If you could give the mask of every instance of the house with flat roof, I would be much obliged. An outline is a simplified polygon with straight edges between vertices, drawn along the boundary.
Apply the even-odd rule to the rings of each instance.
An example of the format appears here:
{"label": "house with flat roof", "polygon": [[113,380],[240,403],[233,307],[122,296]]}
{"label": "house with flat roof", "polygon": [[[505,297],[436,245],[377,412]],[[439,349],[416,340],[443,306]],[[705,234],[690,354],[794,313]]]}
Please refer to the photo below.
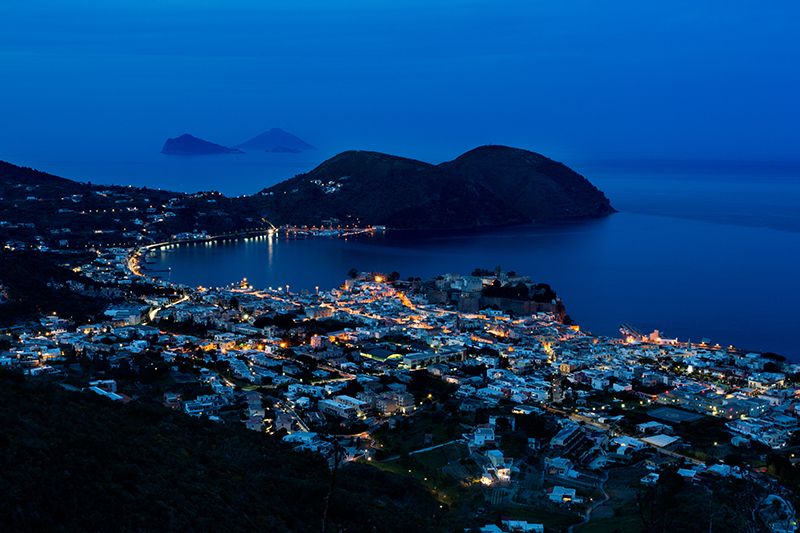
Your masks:
{"label": "house with flat roof", "polygon": [[562,504],[577,503],[581,500],[577,497],[576,490],[577,489],[560,486],[554,486],[547,490],[548,499],[552,502]]}

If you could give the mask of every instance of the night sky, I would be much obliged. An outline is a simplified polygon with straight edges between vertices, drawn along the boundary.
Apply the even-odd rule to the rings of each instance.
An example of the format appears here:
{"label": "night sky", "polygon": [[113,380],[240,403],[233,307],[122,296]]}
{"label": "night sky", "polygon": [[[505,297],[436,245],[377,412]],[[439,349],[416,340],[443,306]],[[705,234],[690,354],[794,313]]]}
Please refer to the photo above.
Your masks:
{"label": "night sky", "polygon": [[441,162],[477,144],[499,143],[531,148],[560,158],[797,159],[800,145],[800,39],[797,32],[800,2],[788,1],[549,1],[300,1],[228,0],[76,1],[4,0],[0,5],[0,158],[44,152],[64,157],[95,152],[126,154],[157,151],[165,138],[187,132],[225,144],[234,144],[272,126],[286,128],[329,152],[347,148],[374,149]]}

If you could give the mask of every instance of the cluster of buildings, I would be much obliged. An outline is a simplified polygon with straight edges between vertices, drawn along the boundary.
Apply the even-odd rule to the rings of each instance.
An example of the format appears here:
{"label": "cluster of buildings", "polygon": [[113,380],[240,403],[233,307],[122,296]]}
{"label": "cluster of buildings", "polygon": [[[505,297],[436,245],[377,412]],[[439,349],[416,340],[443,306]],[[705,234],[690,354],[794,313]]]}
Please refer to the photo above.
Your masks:
{"label": "cluster of buildings", "polygon": [[[10,345],[0,353],[0,365],[32,374],[68,375],[76,359],[102,362],[97,380],[118,374],[140,376],[157,369],[175,377],[175,390],[161,391],[163,404],[189,414],[226,422],[237,421],[254,430],[280,434],[292,446],[330,456],[340,449],[346,458],[374,458],[380,445],[373,437],[373,431],[426,409],[426,392],[412,386],[420,374],[447,388],[450,400],[462,414],[487,410],[509,418],[540,417],[557,425],[548,438],[529,438],[528,450],[542,455],[546,499],[558,505],[584,505],[582,490],[597,487],[602,469],[645,452],[680,460],[692,442],[680,429],[705,416],[724,420],[733,446],[762,446],[779,450],[787,446],[799,424],[800,396],[791,379],[798,366],[769,357],[710,345],[662,341],[658,333],[642,338],[615,339],[595,336],[561,320],[558,300],[529,297],[524,305],[496,287],[510,284],[523,294],[540,295],[543,288],[526,278],[489,273],[475,276],[445,275],[430,281],[388,282],[380,275],[360,275],[329,291],[290,291],[288,286],[258,291],[245,282],[223,288],[184,287],[162,280],[147,280],[154,291],[110,306],[100,324],[70,324],[56,317],[46,317],[35,329],[12,332]],[[505,454],[496,416],[459,436],[478,472],[472,481],[491,486],[514,486],[522,460]],[[79,271],[121,296],[143,279],[136,274],[138,257],[120,248],[104,251]],[[83,387],[114,400],[135,398],[140,389],[118,377],[113,386],[87,382]],[[642,483],[657,482],[656,471]],[[507,531],[525,530],[509,524]]]}

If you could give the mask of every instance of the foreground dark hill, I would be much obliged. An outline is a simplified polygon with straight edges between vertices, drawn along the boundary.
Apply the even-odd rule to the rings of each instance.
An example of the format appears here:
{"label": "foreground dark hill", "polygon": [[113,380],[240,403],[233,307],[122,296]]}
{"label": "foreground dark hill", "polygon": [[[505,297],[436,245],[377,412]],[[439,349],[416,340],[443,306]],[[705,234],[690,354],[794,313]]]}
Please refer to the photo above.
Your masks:
{"label": "foreground dark hill", "polygon": [[167,139],[162,148],[161,153],[169,155],[200,155],[221,154],[242,153],[240,149],[226,147],[212,142],[201,139],[189,134],[183,134],[178,137]]}
{"label": "foreground dark hill", "polygon": [[236,148],[246,151],[257,151],[286,152],[293,153],[315,149],[312,145],[294,135],[279,128],[272,128],[236,146]]}
{"label": "foreground dark hill", "polygon": [[[67,392],[54,386],[29,383],[20,377],[0,373],[0,491],[0,523],[6,531],[264,531],[321,532],[324,500],[330,485],[330,473],[322,459],[288,450],[281,443],[243,428],[227,427],[172,412],[160,406],[136,403],[121,405],[92,394]],[[385,473],[365,465],[349,465],[340,470],[330,504],[327,531],[443,531],[451,529],[438,522],[439,504],[410,479]]]}
{"label": "foreground dark hill", "polygon": [[503,146],[483,146],[475,149],[450,162],[437,165],[376,152],[348,151],[329,159],[311,171],[264,190],[261,194],[267,214],[282,223],[317,224],[327,219],[337,219],[344,223],[372,224],[405,229],[460,229],[517,224],[554,219],[604,216],[614,211],[605,195],[584,178],[564,165],[532,152]]}

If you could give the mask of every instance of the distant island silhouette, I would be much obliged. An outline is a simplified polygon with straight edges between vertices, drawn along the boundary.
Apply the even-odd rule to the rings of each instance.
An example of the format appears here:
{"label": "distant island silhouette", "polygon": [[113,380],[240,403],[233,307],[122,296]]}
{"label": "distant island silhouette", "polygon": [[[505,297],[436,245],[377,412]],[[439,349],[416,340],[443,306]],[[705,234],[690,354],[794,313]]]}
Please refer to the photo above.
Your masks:
{"label": "distant island silhouette", "polygon": [[167,139],[162,148],[161,153],[168,155],[199,155],[224,154],[245,153],[237,148],[228,147],[199,138],[187,133],[185,133],[177,137]]}
{"label": "distant island silhouette", "polygon": [[314,150],[315,147],[298,137],[286,131],[279,128],[272,128],[234,147],[248,152],[253,151],[282,152],[287,153],[297,153],[309,150]]}
{"label": "distant island silhouette", "polygon": [[161,153],[168,155],[179,155],[184,156],[222,154],[238,154],[249,152],[296,153],[315,149],[315,147],[298,137],[280,128],[272,128],[235,146],[231,147],[216,143],[185,133],[177,137],[167,139],[162,148]]}

